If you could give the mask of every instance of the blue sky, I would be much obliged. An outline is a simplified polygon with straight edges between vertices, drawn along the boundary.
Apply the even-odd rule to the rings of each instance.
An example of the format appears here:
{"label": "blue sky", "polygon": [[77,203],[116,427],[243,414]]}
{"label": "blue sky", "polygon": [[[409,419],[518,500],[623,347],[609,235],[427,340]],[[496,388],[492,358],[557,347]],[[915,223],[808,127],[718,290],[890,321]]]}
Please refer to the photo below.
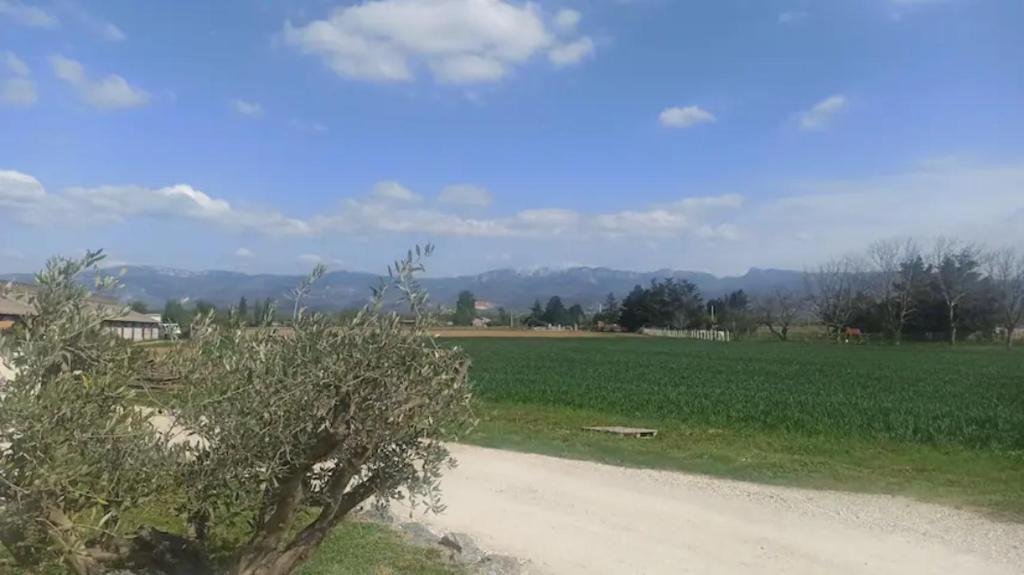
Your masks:
{"label": "blue sky", "polygon": [[293,273],[321,260],[333,268],[377,270],[412,243],[431,241],[439,247],[431,273],[469,273],[502,267],[597,265],[643,270],[669,267],[736,274],[751,266],[800,268],[882,238],[911,235],[925,241],[942,233],[991,244],[1024,243],[1024,3],[1014,0],[705,1],[606,0],[530,3],[496,0],[381,0],[358,2],[185,2],[163,3],[0,0],[0,271],[34,270],[48,255],[104,246],[113,262]]}

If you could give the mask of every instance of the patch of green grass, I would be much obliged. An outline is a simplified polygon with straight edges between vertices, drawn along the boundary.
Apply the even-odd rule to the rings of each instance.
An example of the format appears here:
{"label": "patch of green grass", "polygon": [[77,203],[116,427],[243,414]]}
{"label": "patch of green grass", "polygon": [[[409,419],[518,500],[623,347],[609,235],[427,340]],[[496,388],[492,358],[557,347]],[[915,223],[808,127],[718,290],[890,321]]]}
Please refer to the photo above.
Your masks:
{"label": "patch of green grass", "polygon": [[[419,547],[406,541],[402,535],[385,526],[352,519],[342,522],[299,571],[299,575],[392,575],[403,574],[426,575],[460,575],[465,573],[464,569],[446,560],[441,549]],[[139,510],[128,519],[133,525],[154,527],[173,533],[183,533],[184,526],[181,520],[157,506]],[[55,566],[41,572],[37,570],[24,570],[16,567],[4,548],[0,545],[0,573],[14,575],[58,575],[66,571]],[[221,544],[241,542],[241,530],[223,526],[217,534]],[[227,560],[222,553],[213,553],[220,561]]]}
{"label": "patch of green grass", "polygon": [[[725,344],[659,339],[625,339],[617,340],[459,340],[472,356],[480,426],[464,440],[481,445],[635,466],[683,470],[760,482],[905,495],[929,501],[981,509],[1002,517],[1024,521],[1024,352],[976,346],[952,350],[940,345],[908,345],[901,348],[818,344],[739,343]],[[656,439],[627,439],[580,430],[582,426],[617,424],[659,428]]]}
{"label": "patch of green grass", "polygon": [[440,550],[416,547],[403,540],[399,534],[383,526],[357,521],[349,521],[342,524],[318,550],[314,557],[299,571],[299,575],[386,575],[397,574],[434,575],[455,575],[464,572],[445,560]]}

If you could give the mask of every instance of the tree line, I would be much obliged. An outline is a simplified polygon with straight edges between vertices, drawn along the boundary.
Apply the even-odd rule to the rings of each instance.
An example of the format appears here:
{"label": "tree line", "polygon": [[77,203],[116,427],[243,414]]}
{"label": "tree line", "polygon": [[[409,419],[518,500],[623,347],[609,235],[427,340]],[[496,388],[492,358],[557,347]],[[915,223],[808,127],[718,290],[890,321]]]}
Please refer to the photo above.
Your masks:
{"label": "tree line", "polygon": [[[564,325],[633,331],[646,327],[678,329],[724,329],[741,336],[763,329],[781,341],[789,340],[794,325],[817,323],[836,341],[858,334],[870,334],[898,344],[904,340],[946,340],[952,345],[971,335],[999,339],[1011,347],[1015,332],[1024,322],[1024,252],[1011,247],[992,249],[950,238],[939,238],[925,249],[911,239],[892,239],[874,242],[862,253],[833,258],[803,273],[803,286],[750,295],[741,289],[706,301],[697,286],[687,280],[670,278],[652,280],[648,286],[636,285],[620,302],[612,292],[591,316],[578,303],[567,308],[560,296],[552,296],[544,306],[538,298],[528,313],[518,318],[520,325]],[[473,293],[461,292],[454,316],[456,325],[469,325],[477,315]],[[499,307],[499,323],[508,325],[511,314]]]}
{"label": "tree line", "polygon": [[594,322],[619,325],[631,332],[643,327],[682,329],[701,328],[728,329],[740,335],[762,327],[780,340],[787,340],[794,324],[814,322],[822,326],[837,341],[855,332],[878,334],[897,345],[906,338],[925,340],[943,338],[953,345],[970,333],[997,337],[1011,347],[1014,333],[1024,320],[1024,252],[1011,248],[990,249],[951,238],[939,238],[926,250],[913,240],[885,240],[872,243],[864,253],[833,258],[804,273],[803,289],[779,289],[752,297],[740,290],[705,302],[696,286],[685,280],[653,280],[649,286],[636,286],[620,303],[610,293]]}

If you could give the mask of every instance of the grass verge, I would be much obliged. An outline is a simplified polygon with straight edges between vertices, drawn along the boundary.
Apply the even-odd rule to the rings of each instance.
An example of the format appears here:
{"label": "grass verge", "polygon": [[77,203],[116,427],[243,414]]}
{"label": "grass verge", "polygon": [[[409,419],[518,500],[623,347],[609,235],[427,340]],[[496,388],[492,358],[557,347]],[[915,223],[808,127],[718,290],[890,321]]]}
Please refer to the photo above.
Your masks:
{"label": "grass verge", "polygon": [[[447,561],[440,550],[416,546],[406,541],[400,534],[385,526],[358,520],[347,520],[337,527],[306,564],[298,571],[298,575],[390,575],[405,574],[428,575],[460,575],[465,572],[462,568]],[[42,571],[17,568],[4,548],[0,545],[0,573],[7,575],[60,575],[65,572],[57,567]],[[146,524],[170,531],[180,531],[177,520],[171,519],[169,515],[160,515],[155,509],[146,513]]]}
{"label": "grass verge", "polygon": [[[684,471],[755,482],[810,488],[902,495],[923,501],[976,510],[1001,520],[1024,521],[1024,455],[972,450],[956,446],[944,447],[909,443],[808,436],[801,434],[716,428],[655,419],[628,420],[597,411],[559,407],[482,402],[476,404],[480,425],[462,441],[476,445],[628,466]],[[625,438],[581,430],[584,425],[635,425],[660,429],[655,439]]]}

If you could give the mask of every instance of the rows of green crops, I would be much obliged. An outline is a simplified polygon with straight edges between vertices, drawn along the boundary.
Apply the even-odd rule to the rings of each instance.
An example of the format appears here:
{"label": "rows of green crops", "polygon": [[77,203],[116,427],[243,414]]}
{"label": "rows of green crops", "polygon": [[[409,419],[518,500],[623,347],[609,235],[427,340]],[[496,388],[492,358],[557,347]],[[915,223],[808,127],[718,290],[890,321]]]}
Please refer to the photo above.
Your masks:
{"label": "rows of green crops", "polygon": [[939,344],[894,347],[812,344],[746,343],[717,344],[706,342],[637,338],[590,339],[480,339],[451,341],[466,348],[473,359],[472,374],[478,397],[491,404],[562,406],[600,411],[637,424],[670,421],[717,428],[767,430],[846,437],[877,438],[1014,451],[1024,450],[1024,350],[966,346],[953,350]]}

